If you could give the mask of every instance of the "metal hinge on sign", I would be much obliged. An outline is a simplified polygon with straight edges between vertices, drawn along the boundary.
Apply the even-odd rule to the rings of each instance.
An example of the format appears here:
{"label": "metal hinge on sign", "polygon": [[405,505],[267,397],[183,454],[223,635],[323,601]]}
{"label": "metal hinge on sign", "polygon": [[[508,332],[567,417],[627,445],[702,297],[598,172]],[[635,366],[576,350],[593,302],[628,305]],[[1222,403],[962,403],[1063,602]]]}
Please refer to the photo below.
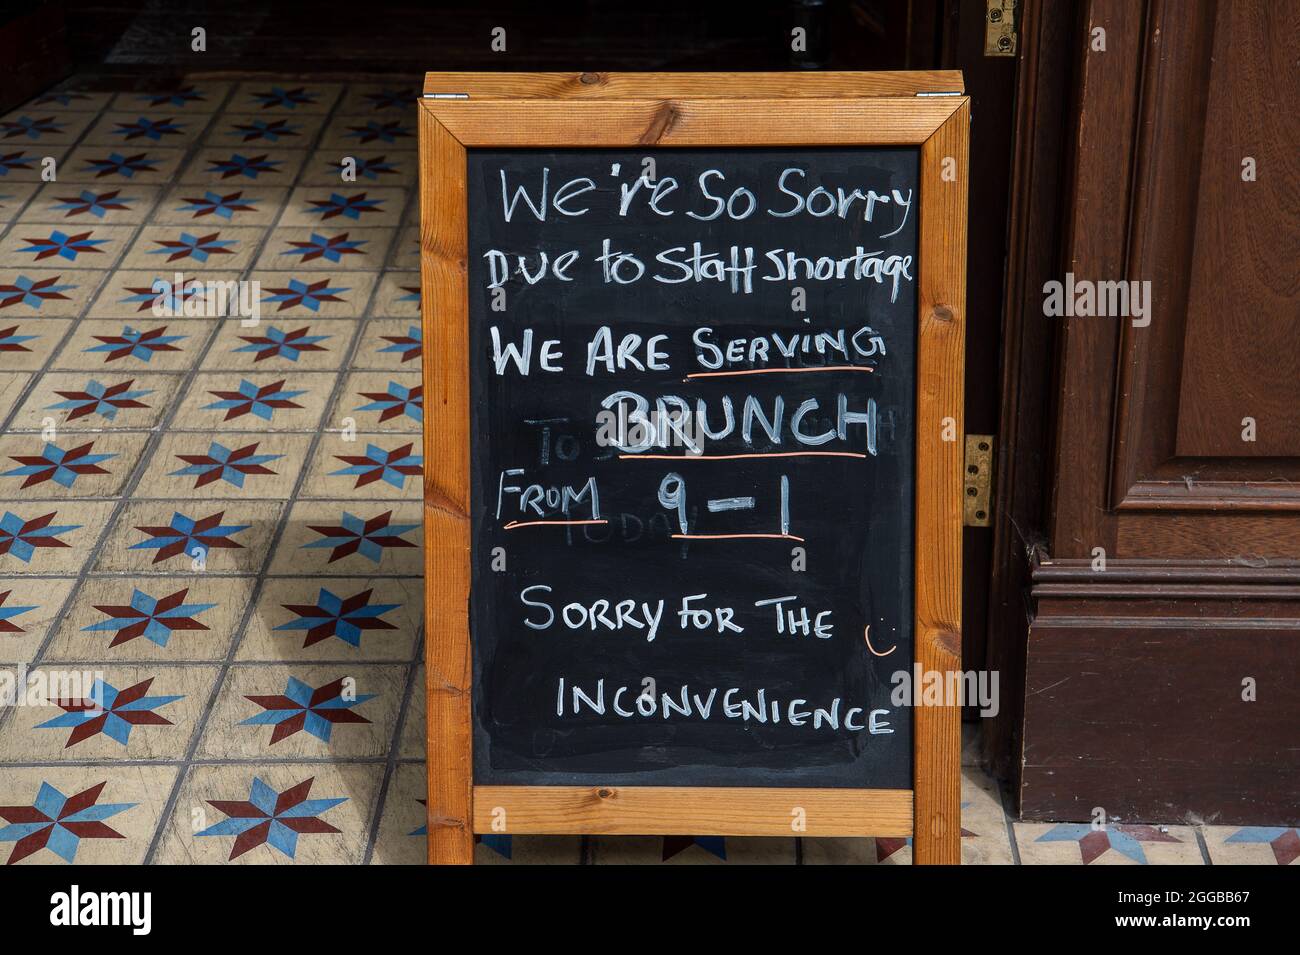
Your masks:
{"label": "metal hinge on sign", "polygon": [[1015,57],[1017,44],[1016,26],[1018,18],[1019,0],[986,0],[986,14],[984,56],[997,57]]}
{"label": "metal hinge on sign", "polygon": [[973,527],[987,527],[991,525],[991,497],[993,473],[993,435],[966,435],[963,505],[963,525]]}

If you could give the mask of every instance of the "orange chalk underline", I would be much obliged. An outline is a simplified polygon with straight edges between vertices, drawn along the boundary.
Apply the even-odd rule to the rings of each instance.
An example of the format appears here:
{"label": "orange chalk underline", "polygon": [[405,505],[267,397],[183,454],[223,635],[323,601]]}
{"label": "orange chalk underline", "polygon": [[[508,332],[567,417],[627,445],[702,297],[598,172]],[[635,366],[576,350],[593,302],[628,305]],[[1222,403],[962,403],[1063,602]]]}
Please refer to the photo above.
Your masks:
{"label": "orange chalk underline", "polygon": [[868,454],[855,452],[810,451],[812,452],[783,452],[706,455],[680,455],[630,454],[626,453],[618,455],[620,459],[662,460],[682,461],[699,460],[718,460],[793,457],[816,457],[820,456],[866,458]]}
{"label": "orange chalk underline", "polygon": [[865,372],[874,372],[874,368],[869,366],[842,365],[844,366],[829,366],[798,368],[780,368],[721,371],[687,374],[686,379],[710,377],[718,377],[752,375],[780,373],[809,373],[842,371]]}
{"label": "orange chalk underline", "polygon": [[521,522],[513,521],[504,525],[504,529],[514,529],[524,527],[546,525],[558,525],[565,526],[599,524],[607,524],[608,520],[539,520],[535,521]]}
{"label": "orange chalk underline", "polygon": [[793,540],[803,542],[804,538],[788,534],[741,533],[739,534],[719,534],[711,535],[689,534],[673,534],[672,539],[705,540],[734,539],[776,539]]}

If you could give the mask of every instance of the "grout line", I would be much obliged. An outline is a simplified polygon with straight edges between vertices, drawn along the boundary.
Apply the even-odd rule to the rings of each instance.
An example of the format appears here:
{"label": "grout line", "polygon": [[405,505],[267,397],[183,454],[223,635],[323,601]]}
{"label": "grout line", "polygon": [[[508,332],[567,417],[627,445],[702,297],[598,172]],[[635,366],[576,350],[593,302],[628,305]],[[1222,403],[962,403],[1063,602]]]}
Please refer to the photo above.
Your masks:
{"label": "grout line", "polygon": [[423,657],[424,644],[422,636],[417,636],[412,657],[408,660],[405,686],[390,744],[385,770],[376,799],[376,806],[373,820],[369,829],[363,855],[362,864],[367,865],[371,863],[377,842],[391,782],[395,772],[405,728],[406,720],[410,717],[412,697],[419,662]]}

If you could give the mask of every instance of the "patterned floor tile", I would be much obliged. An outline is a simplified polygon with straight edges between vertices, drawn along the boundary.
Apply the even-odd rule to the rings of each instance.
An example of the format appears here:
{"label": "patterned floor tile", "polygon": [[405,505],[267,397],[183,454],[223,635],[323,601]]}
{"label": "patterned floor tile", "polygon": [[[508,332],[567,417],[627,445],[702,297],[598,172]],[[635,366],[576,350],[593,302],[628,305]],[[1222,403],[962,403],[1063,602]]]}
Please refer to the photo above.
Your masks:
{"label": "patterned floor tile", "polygon": [[87,562],[109,516],[116,505],[111,501],[8,500],[0,502],[0,574],[74,574]]}
{"label": "patterned floor tile", "polygon": [[337,175],[322,185],[299,186],[293,190],[278,225],[283,228],[325,227],[346,229],[352,227],[396,227],[400,222],[407,193],[404,189],[373,185],[363,180],[356,183],[343,182]]}
{"label": "patterned floor tile", "polygon": [[230,88],[230,83],[208,81],[192,82],[187,81],[145,92],[122,92],[117,94],[109,105],[112,110],[129,111],[170,109],[188,115],[214,112],[221,106]]}
{"label": "patterned floor tile", "polygon": [[311,763],[306,764],[222,765],[196,765],[187,772],[173,813],[164,830],[156,861],[166,864],[356,864],[363,860],[384,770],[383,764]]}
{"label": "patterned floor tile", "polygon": [[175,180],[181,183],[231,188],[254,184],[261,185],[288,185],[294,181],[307,156],[305,151],[251,143],[247,146],[202,147],[194,156]]}
{"label": "patterned floor tile", "polygon": [[296,270],[382,269],[389,248],[396,234],[396,229],[334,227],[314,226],[305,228],[278,227],[262,252],[257,264],[260,269],[273,269],[290,267]]}
{"label": "patterned floor tile", "polygon": [[179,271],[185,273],[216,270],[223,273],[220,278],[234,278],[251,264],[267,233],[266,228],[250,227],[230,227],[206,222],[200,225],[166,226],[150,226],[141,230],[120,264],[127,269],[154,269],[164,272]]}
{"label": "patterned floor tile", "polygon": [[[183,322],[201,321],[213,323],[217,316],[209,313],[217,312],[222,317],[230,313],[230,301],[239,299],[240,289],[208,287],[208,283],[228,283],[239,278],[240,269],[212,271],[195,269],[186,261],[166,262],[166,256],[150,256],[145,248],[139,256],[155,260],[144,263],[147,269],[117,269],[100,290],[89,313],[97,319],[118,318],[137,323],[156,319]],[[200,341],[206,341],[206,329],[192,327],[181,329],[190,336],[201,335]],[[198,239],[211,235],[211,231],[204,228],[187,232]],[[214,298],[219,292],[225,296],[227,303],[224,309]],[[244,293],[250,306],[257,300],[251,289]],[[174,227],[170,231],[174,237],[186,230]]]}
{"label": "patterned floor tile", "polygon": [[293,661],[407,662],[414,652],[422,617],[423,586],[420,580],[393,578],[315,578],[268,578],[259,598],[235,658],[240,661]]}
{"label": "patterned floor tile", "polygon": [[418,156],[415,150],[405,149],[358,147],[353,145],[345,149],[316,153],[304,169],[299,183],[304,186],[391,187],[414,186],[418,173]]}
{"label": "patterned floor tile", "polygon": [[361,342],[352,362],[352,368],[357,369],[418,372],[422,367],[423,343],[420,319],[416,316],[408,319],[370,319],[363,330]]}
{"label": "patterned floor tile", "polygon": [[88,183],[107,184],[108,188],[131,183],[164,184],[174,180],[185,154],[182,148],[133,143],[129,144],[102,146],[79,146],[71,150],[59,164],[59,181],[74,183]]}
{"label": "patterned floor tile", "polygon": [[10,183],[21,182],[48,182],[52,173],[66,180],[64,165],[71,151],[70,147],[58,146],[35,147],[10,144],[0,150],[0,186],[6,186]]}
{"label": "patterned floor tile", "polygon": [[[76,583],[74,578],[44,578],[0,576],[0,664],[22,664],[32,662],[48,634],[55,619]],[[5,505],[0,505],[1,513]]]}
{"label": "patterned floor tile", "polygon": [[183,396],[172,424],[172,429],[222,432],[315,431],[319,425],[336,380],[336,375],[328,373],[294,372],[202,372],[196,375]]}
{"label": "patterned floor tile", "polygon": [[422,505],[411,502],[300,501],[294,504],[282,539],[271,565],[272,574],[299,574],[303,573],[417,575],[423,574]]}
{"label": "patterned floor tile", "polygon": [[358,323],[352,320],[281,319],[271,320],[263,318],[256,326],[246,326],[241,319],[223,323],[214,343],[200,366],[204,370],[265,371],[269,372],[337,370],[343,363],[349,346],[358,329]]}
{"label": "patterned floor tile", "polygon": [[61,114],[67,112],[85,112],[96,113],[105,108],[113,97],[112,93],[91,91],[68,88],[56,88],[43,93],[24,104],[23,108],[28,110],[39,109]]}
{"label": "patterned floor tile", "polygon": [[54,440],[47,440],[39,434],[18,434],[0,435],[0,494],[10,499],[63,498],[109,498],[121,493],[149,437],[147,433],[125,432],[104,432],[99,434],[61,435]]}
{"label": "patterned floor tile", "polygon": [[350,497],[387,500],[423,500],[423,458],[422,439],[420,435],[358,434],[345,441],[343,433],[335,432],[324,435],[308,468],[300,494],[301,498],[340,499]]}
{"label": "patterned floor tile", "polygon": [[21,183],[17,182],[7,183],[0,182],[0,227],[19,218],[24,209],[24,205],[42,188],[39,183]]}
{"label": "patterned floor tile", "polygon": [[376,274],[352,271],[324,272],[315,270],[301,271],[256,271],[250,275],[250,279],[259,282],[262,293],[262,319],[341,318],[363,318],[376,278]]}
{"label": "patterned floor tile", "polygon": [[184,114],[168,106],[161,106],[102,113],[81,141],[84,145],[118,147],[130,149],[155,145],[175,147],[185,147],[197,141],[207,127],[210,117],[202,114]]}
{"label": "patterned floor tile", "polygon": [[260,116],[303,115],[327,114],[339,98],[342,88],[340,84],[314,83],[304,83],[288,79],[279,79],[270,81],[248,81],[240,83],[227,105],[227,109],[234,112],[254,113]]}
{"label": "patterned floor tile", "polygon": [[1208,826],[1202,831],[1212,865],[1277,865],[1300,866],[1300,827],[1254,826]]}
{"label": "patterned floor tile", "polygon": [[111,267],[125,250],[134,232],[131,226],[76,225],[24,223],[11,230],[0,242],[0,261],[25,269],[54,267],[69,270],[94,269],[102,270]]}
{"label": "patterned floor tile", "polygon": [[414,116],[421,91],[416,77],[404,82],[399,76],[382,83],[350,84],[338,108],[339,115],[392,116]]}
{"label": "patterned floor tile", "polygon": [[1014,865],[1014,859],[1000,793],[996,783],[975,766],[962,768],[962,803],[961,807],[962,829],[962,863],[969,865]]}
{"label": "patterned floor tile", "polygon": [[29,223],[54,224],[75,228],[79,231],[88,226],[109,225],[137,225],[145,221],[150,214],[161,192],[159,186],[131,185],[104,186],[85,184],[67,185],[55,182],[45,184],[19,218],[19,222],[25,227]]}
{"label": "patterned floor tile", "polygon": [[356,372],[348,375],[334,407],[327,417],[327,429],[341,429],[352,426],[363,431],[421,433],[423,422],[423,380],[419,371],[402,371],[392,373]]}
{"label": "patterned floor tile", "polygon": [[145,430],[157,426],[170,409],[181,379],[179,374],[130,375],[113,372],[52,372],[42,375],[10,424],[9,431],[45,430],[52,421],[60,432],[96,431],[118,429]]}
{"label": "patterned floor tile", "polygon": [[7,258],[4,267],[0,267],[0,321],[7,325],[12,321],[30,318],[74,317],[80,314],[106,273],[62,268],[62,260],[51,262],[39,268],[11,268]]}
{"label": "patterned floor tile", "polygon": [[168,433],[163,436],[141,480],[141,486],[157,497],[221,500],[285,499],[290,497],[299,472],[304,464],[311,439],[309,435],[268,433],[258,434],[225,434]]}
{"label": "patterned floor tile", "polygon": [[289,192],[288,187],[237,184],[221,186],[175,185],[168,190],[150,221],[158,225],[175,225],[196,228],[213,228],[231,226],[268,226],[274,222]]}
{"label": "patterned floor tile", "polygon": [[733,863],[746,864],[794,864],[796,860],[796,846],[794,838],[739,838],[672,836],[635,836],[627,837],[593,836],[591,840],[591,860],[596,865],[659,864],[689,865]]}
{"label": "patterned floor tile", "polygon": [[279,501],[130,501],[117,517],[100,550],[93,573],[176,574],[255,574],[262,568],[285,504]]}
{"label": "patterned floor tile", "polygon": [[403,763],[396,766],[387,792],[371,859],[373,865],[423,865],[427,860],[426,768],[424,764]]}
{"label": "patterned floor tile", "polygon": [[55,370],[99,370],[131,373],[143,371],[180,371],[189,369],[198,359],[213,329],[200,322],[169,319],[159,321],[146,313],[133,318],[109,320],[89,319],[81,321],[64,344],[53,364]]}
{"label": "patterned floor tile", "polygon": [[0,369],[7,371],[38,370],[43,367],[59,346],[73,325],[72,321],[46,318],[27,320],[11,319],[0,312]]}
{"label": "patterned floor tile", "polygon": [[0,763],[117,760],[182,760],[220,673],[219,666],[127,666],[87,664],[74,667],[42,666],[28,671],[28,683],[40,687],[46,704],[14,707],[10,718],[0,727]]}
{"label": "patterned floor tile", "polygon": [[376,293],[371,314],[375,316],[387,316],[410,319],[418,321],[420,317],[420,280],[418,272],[387,271],[382,275],[379,288]]}
{"label": "patterned floor tile", "polygon": [[123,662],[204,662],[225,659],[249,603],[254,583],[248,578],[199,576],[185,577],[93,577],[85,580],[43,657],[42,663],[101,661],[108,665]]}
{"label": "patterned floor tile", "polygon": [[1202,865],[1203,861],[1194,829],[1189,827],[1113,824],[1098,830],[1088,823],[1017,823],[1013,826],[1021,861],[1025,864],[1178,865]]}
{"label": "patterned floor tile", "polygon": [[15,768],[0,773],[0,835],[0,849],[7,849],[6,864],[75,864],[92,865],[143,863],[179,771],[175,766],[123,766],[110,764],[99,766]]}
{"label": "patterned floor tile", "polygon": [[237,666],[230,669],[196,754],[200,759],[342,759],[386,756],[390,749],[406,683],[405,666],[289,665],[262,664],[255,666]]}
{"label": "patterned floor tile", "polygon": [[320,150],[345,152],[353,148],[370,149],[411,149],[416,147],[416,115],[413,109],[397,115],[337,115],[327,124],[320,141]]}
{"label": "patterned floor tile", "polygon": [[204,139],[206,145],[250,148],[264,146],[287,148],[308,148],[313,144],[322,127],[324,119],[321,115],[302,114],[269,116],[256,113],[223,113],[209,129]]}
{"label": "patterned floor tile", "polygon": [[75,142],[95,120],[95,114],[86,112],[61,112],[40,107],[32,109],[21,108],[0,117],[0,150],[8,150],[17,145],[42,147],[46,145],[69,145]]}

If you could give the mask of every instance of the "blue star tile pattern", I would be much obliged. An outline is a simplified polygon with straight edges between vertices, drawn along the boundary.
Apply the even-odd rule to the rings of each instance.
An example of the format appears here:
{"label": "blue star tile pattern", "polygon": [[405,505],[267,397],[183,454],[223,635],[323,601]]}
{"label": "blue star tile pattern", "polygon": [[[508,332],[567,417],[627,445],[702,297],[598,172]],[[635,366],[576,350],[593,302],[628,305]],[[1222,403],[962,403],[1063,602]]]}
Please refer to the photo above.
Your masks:
{"label": "blue star tile pattern", "polygon": [[9,633],[20,633],[25,632],[24,628],[13,622],[17,617],[39,608],[39,605],[8,605],[7,601],[13,590],[0,591],[0,634]]}
{"label": "blue star tile pattern", "polygon": [[334,336],[324,335],[310,335],[310,325],[287,331],[275,326],[268,326],[263,335],[244,335],[238,336],[248,344],[232,350],[237,353],[254,353],[254,362],[277,357],[297,362],[304,352],[326,351],[329,349],[319,344]]}
{"label": "blue star tile pattern", "polygon": [[197,278],[182,279],[181,283],[176,283],[173,278],[160,278],[154,278],[148,287],[135,287],[127,288],[131,295],[118,300],[122,304],[139,304],[138,311],[152,310],[156,308],[164,314],[175,315],[184,314],[185,303],[191,301],[200,302],[204,300],[206,292],[203,282]]}
{"label": "blue star tile pattern", "polygon": [[65,749],[96,735],[102,734],[123,746],[127,746],[132,728],[138,725],[172,725],[170,721],[154,711],[160,707],[184,698],[180,695],[162,696],[146,696],[154,678],[150,678],[120,691],[102,679],[95,679],[87,698],[53,701],[66,712],[38,725],[36,729],[72,729]]}
{"label": "blue star tile pattern", "polygon": [[242,191],[221,194],[206,190],[202,197],[183,197],[184,204],[176,207],[177,211],[192,212],[195,219],[210,215],[231,221],[236,213],[255,211],[256,206],[263,200],[259,198],[244,198]]}
{"label": "blue star tile pattern", "polygon": [[380,411],[379,422],[384,422],[399,416],[408,417],[421,424],[423,420],[423,385],[408,388],[395,381],[389,381],[385,393],[359,393],[364,397],[372,399],[370,403],[356,407],[357,411]]}
{"label": "blue star tile pattern", "polygon": [[1075,842],[1079,844],[1083,863],[1088,865],[1110,848],[1141,864],[1149,864],[1142,843],[1179,843],[1178,839],[1154,826],[1142,825],[1111,825],[1104,827],[1097,827],[1087,823],[1061,823],[1037,838],[1038,842]]}
{"label": "blue star tile pattern", "polygon": [[344,510],[339,525],[309,525],[309,529],[322,535],[322,539],[302,545],[306,549],[330,548],[331,552],[329,563],[354,554],[359,554],[378,565],[386,548],[408,548],[418,546],[401,536],[419,528],[419,524],[402,525],[389,523],[393,512],[389,511],[365,520]]}
{"label": "blue star tile pattern", "polygon": [[248,696],[248,700],[262,707],[264,711],[242,721],[239,725],[275,726],[270,741],[272,745],[300,731],[305,731],[323,742],[330,742],[334,725],[367,723],[371,722],[351,709],[373,698],[376,694],[349,695],[347,681],[341,677],[319,688],[313,687],[295,677],[289,677],[283,694]]}
{"label": "blue star tile pattern", "polygon": [[185,124],[177,124],[170,118],[156,120],[142,116],[131,122],[127,123],[117,123],[113,134],[122,136],[124,140],[132,140],[144,138],[157,142],[162,140],[166,136],[180,135]]}
{"label": "blue star tile pattern", "polygon": [[309,647],[333,636],[354,647],[359,647],[363,632],[369,630],[396,630],[396,626],[382,619],[383,614],[398,608],[400,604],[372,604],[373,589],[368,589],[344,598],[326,588],[320,588],[315,605],[282,605],[296,615],[295,619],[275,627],[274,631],[303,631],[306,635],[303,647]]}
{"label": "blue star tile pattern", "polygon": [[205,558],[210,548],[233,549],[242,549],[243,545],[233,540],[233,536],[249,529],[252,525],[222,524],[224,510],[201,518],[193,518],[180,512],[174,512],[167,526],[137,526],[136,529],[148,535],[146,540],[132,545],[129,549],[156,550],[153,560],[155,564],[175,556],[184,556],[190,558]]}
{"label": "blue star tile pattern", "polygon": [[278,312],[294,306],[302,306],[316,313],[324,303],[345,301],[338,296],[344,292],[350,291],[350,287],[329,287],[329,279],[324,279],[310,283],[297,279],[290,279],[287,287],[277,287],[265,289],[272,294],[262,298],[264,303],[279,305]]}
{"label": "blue star tile pattern", "polygon": [[115,421],[120,409],[149,407],[139,399],[154,393],[153,389],[131,389],[134,380],[107,385],[91,378],[79,391],[59,391],[55,393],[66,400],[45,406],[47,410],[68,410],[67,422],[90,416],[101,417],[110,422]]}
{"label": "blue star tile pattern", "polygon": [[290,241],[291,248],[279,254],[299,257],[298,262],[303,263],[320,258],[336,263],[340,262],[344,254],[364,254],[359,247],[366,244],[368,240],[349,240],[347,233],[330,237],[323,236],[313,232],[307,241]]}
{"label": "blue star tile pattern", "polygon": [[253,99],[264,108],[284,108],[292,110],[301,105],[308,105],[315,104],[318,99],[317,94],[306,91],[303,87],[288,89],[273,85],[269,90],[253,94]]}
{"label": "blue star tile pattern", "polygon": [[33,170],[40,159],[36,155],[20,150],[7,153],[0,152],[0,177],[7,176],[12,170]]}
{"label": "blue star tile pattern", "polygon": [[206,101],[207,98],[192,85],[189,85],[178,89],[161,93],[140,95],[136,98],[152,107],[170,106],[184,108],[190,103]]}
{"label": "blue star tile pattern", "polygon": [[25,563],[29,563],[38,548],[67,548],[69,544],[59,539],[62,535],[81,528],[80,524],[57,525],[52,522],[59,512],[51,511],[36,517],[26,518],[7,510],[0,517],[0,556],[10,554]]}
{"label": "blue star tile pattern", "polygon": [[50,481],[64,488],[72,488],[79,477],[88,474],[108,474],[107,470],[99,466],[100,463],[116,457],[116,453],[98,454],[91,453],[94,441],[69,449],[64,449],[47,442],[39,455],[13,455],[9,456],[20,465],[6,472],[0,473],[0,477],[23,477],[22,490]]}
{"label": "blue star tile pattern", "polygon": [[109,212],[127,210],[137,197],[120,195],[121,190],[117,189],[99,193],[87,189],[81,191],[77,197],[57,197],[62,201],[51,207],[52,210],[64,211],[66,217],[89,214],[101,219]]}
{"label": "blue star tile pattern", "polygon": [[35,118],[23,114],[15,120],[7,121],[0,121],[0,140],[23,138],[34,141],[42,139],[46,135],[56,133],[68,124],[57,122],[53,116]]}
{"label": "blue star tile pattern", "polygon": [[238,801],[208,800],[209,804],[230,817],[197,833],[197,837],[237,836],[228,859],[234,859],[263,844],[268,844],[291,860],[296,855],[297,839],[300,834],[339,833],[338,829],[318,817],[326,811],[347,801],[347,797],[307,799],[315,778],[310,778],[280,793],[255,776],[248,799]]}
{"label": "blue star tile pattern", "polygon": [[224,420],[228,421],[249,414],[266,421],[271,422],[276,411],[287,408],[298,409],[304,407],[291,400],[306,393],[306,390],[287,390],[284,379],[261,387],[245,379],[241,379],[235,391],[215,391],[209,392],[218,397],[217,401],[203,406],[203,410],[221,410],[226,412]]}
{"label": "blue star tile pattern", "polygon": [[45,848],[70,864],[74,862],[82,839],[120,839],[124,837],[103,821],[135,807],[136,803],[99,804],[98,799],[108,782],[103,782],[68,797],[43,780],[34,803],[29,806],[0,806],[0,818],[10,824],[0,828],[0,842],[11,842],[15,844],[6,864],[13,864]]}
{"label": "blue star tile pattern", "polygon": [[42,279],[35,279],[20,274],[11,282],[0,282],[0,309],[22,304],[38,311],[45,299],[67,300],[68,296],[60,294],[76,285],[55,286],[54,284],[61,276],[56,275]]}
{"label": "blue star tile pattern", "polygon": [[184,600],[188,593],[188,587],[158,599],[134,587],[129,605],[95,605],[95,609],[105,614],[108,619],[83,627],[81,631],[100,632],[113,632],[115,636],[108,646],[114,647],[142,636],[159,647],[166,647],[173,632],[180,630],[209,630],[207,626],[195,619],[195,616],[215,607],[216,603],[202,604],[185,604]]}
{"label": "blue star tile pattern", "polygon": [[93,336],[102,343],[83,350],[88,353],[106,353],[106,362],[128,357],[149,363],[155,353],[163,351],[180,351],[173,343],[186,339],[186,335],[165,335],[166,326],[149,330],[137,330],[127,324],[119,335],[111,336]]}
{"label": "blue star tile pattern", "polygon": [[269,160],[266,153],[256,156],[246,156],[233,152],[229,158],[209,160],[209,172],[220,173],[222,179],[238,176],[254,180],[264,173],[274,172],[278,166],[283,164],[283,160]]}
{"label": "blue star tile pattern", "polygon": [[24,343],[38,339],[41,336],[33,335],[24,335],[18,334],[19,326],[15,325],[4,329],[0,329],[0,352],[15,352],[22,351],[27,352],[31,350]]}
{"label": "blue star tile pattern", "polygon": [[87,232],[71,235],[55,229],[46,237],[27,238],[33,244],[19,249],[18,252],[34,253],[36,262],[52,256],[75,262],[79,255],[90,253],[102,254],[103,250],[96,248],[109,240],[91,238],[92,232]]}
{"label": "blue star tile pattern", "polygon": [[169,476],[196,476],[196,488],[218,481],[230,484],[239,489],[244,488],[245,478],[250,475],[267,475],[276,473],[265,465],[284,456],[277,454],[255,454],[259,443],[254,443],[238,448],[230,449],[213,440],[207,453],[202,455],[181,454],[177,456],[188,465]]}
{"label": "blue star tile pattern", "polygon": [[401,361],[404,363],[414,358],[422,357],[422,329],[418,326],[409,326],[406,336],[381,336],[391,344],[379,350],[382,353],[396,353],[401,355]]}
{"label": "blue star tile pattern", "polygon": [[148,158],[147,153],[139,153],[128,156],[113,151],[106,157],[87,160],[87,170],[96,171],[96,178],[115,175],[130,179],[134,178],[136,173],[152,172],[161,160]]}
{"label": "blue star tile pattern", "polygon": [[1289,865],[1300,857],[1300,828],[1292,827],[1276,827],[1249,826],[1241,828],[1225,839],[1226,844],[1268,844],[1278,865]]}
{"label": "blue star tile pattern", "polygon": [[408,478],[422,476],[423,456],[412,453],[413,443],[408,443],[389,451],[373,444],[367,444],[365,455],[334,455],[349,466],[329,473],[333,476],[356,476],[355,490],[379,480],[400,491],[404,488]]}
{"label": "blue star tile pattern", "polygon": [[360,220],[363,214],[370,212],[378,212],[380,207],[386,200],[368,198],[368,193],[362,192],[346,196],[332,192],[327,200],[309,200],[309,205],[315,207],[308,211],[321,216],[322,222],[339,216],[354,220]]}

